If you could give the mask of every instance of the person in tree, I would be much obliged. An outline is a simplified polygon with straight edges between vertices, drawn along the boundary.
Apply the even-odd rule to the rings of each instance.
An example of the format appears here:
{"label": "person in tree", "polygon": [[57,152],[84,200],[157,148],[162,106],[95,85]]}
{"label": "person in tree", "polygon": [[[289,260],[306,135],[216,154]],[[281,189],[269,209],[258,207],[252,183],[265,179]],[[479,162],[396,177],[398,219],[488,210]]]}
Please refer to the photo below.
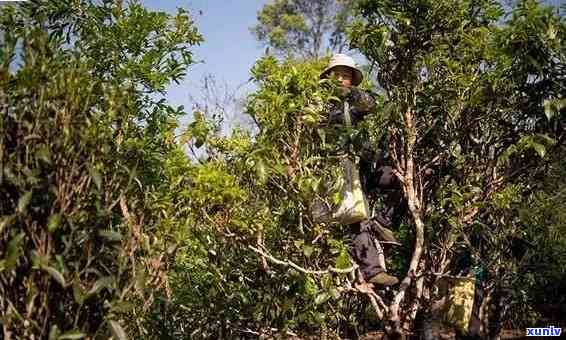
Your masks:
{"label": "person in tree", "polygon": [[[360,154],[360,174],[362,186],[368,200],[376,199],[380,196],[385,197],[385,208],[372,218],[368,220],[352,224],[351,228],[353,237],[351,250],[355,260],[358,264],[366,282],[388,286],[398,283],[398,279],[386,272],[382,248],[373,235],[378,234],[383,241],[397,242],[388,228],[399,223],[400,212],[404,204],[400,190],[400,185],[391,167],[384,164],[384,158],[366,144]],[[332,77],[338,80],[337,92],[342,101],[349,101],[351,121],[353,125],[361,121],[375,106],[375,100],[372,94],[357,87],[363,81],[363,75],[352,58],[343,54],[335,54],[330,60],[329,64],[321,74],[319,78],[323,79]],[[342,103],[330,103],[328,110],[328,124],[344,124],[344,112]]]}

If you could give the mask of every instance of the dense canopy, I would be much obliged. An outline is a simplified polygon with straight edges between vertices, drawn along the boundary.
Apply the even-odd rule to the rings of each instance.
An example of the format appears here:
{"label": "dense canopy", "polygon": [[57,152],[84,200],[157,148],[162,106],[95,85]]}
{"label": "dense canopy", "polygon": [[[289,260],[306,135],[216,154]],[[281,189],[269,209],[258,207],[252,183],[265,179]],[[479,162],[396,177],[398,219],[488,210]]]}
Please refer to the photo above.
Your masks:
{"label": "dense canopy", "polygon": [[[186,9],[173,14],[149,10],[136,1],[34,1],[0,6],[0,331],[4,339],[193,338],[281,337],[356,338],[374,331],[435,337],[433,327],[443,327],[460,335],[495,336],[505,329],[524,331],[525,327],[565,326],[566,269],[566,132],[566,22],[561,10],[534,1],[446,0],[271,1],[258,13],[255,37],[275,50],[258,59],[249,74],[256,87],[246,98],[241,114],[252,118],[254,129],[236,126],[224,134],[218,112],[193,112],[190,124],[181,127],[178,119],[190,113],[162,99],[169,85],[191,73],[194,46],[205,42]],[[347,225],[315,222],[310,214],[315,197],[340,190],[340,152],[357,159],[368,147],[383,155],[401,183],[400,193],[407,205],[393,231],[401,246],[385,248],[388,268],[402,283],[388,288],[363,284],[350,250]],[[361,87],[374,93],[377,106],[354,128],[328,123],[327,103],[337,100],[333,80],[318,79],[328,60],[323,49],[334,52],[348,50],[365,58],[367,75]],[[456,296],[471,281],[472,298]],[[370,202],[371,212],[384,208],[380,197]],[[187,155],[186,148],[199,149],[199,159]],[[475,305],[472,318],[464,311],[468,303]],[[337,7],[340,15],[328,16]]]}

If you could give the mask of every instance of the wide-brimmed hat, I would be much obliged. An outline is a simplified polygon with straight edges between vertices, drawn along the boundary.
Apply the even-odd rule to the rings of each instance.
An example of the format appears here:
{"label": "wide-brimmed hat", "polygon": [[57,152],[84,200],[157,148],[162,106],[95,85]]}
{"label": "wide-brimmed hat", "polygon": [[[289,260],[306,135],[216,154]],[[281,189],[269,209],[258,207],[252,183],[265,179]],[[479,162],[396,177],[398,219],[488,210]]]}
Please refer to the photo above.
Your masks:
{"label": "wide-brimmed hat", "polygon": [[326,69],[321,73],[320,78],[327,78],[332,69],[338,66],[342,66],[349,67],[352,71],[353,76],[352,83],[355,86],[359,85],[362,82],[363,76],[362,72],[358,68],[356,62],[350,56],[343,54],[336,54],[332,56]]}

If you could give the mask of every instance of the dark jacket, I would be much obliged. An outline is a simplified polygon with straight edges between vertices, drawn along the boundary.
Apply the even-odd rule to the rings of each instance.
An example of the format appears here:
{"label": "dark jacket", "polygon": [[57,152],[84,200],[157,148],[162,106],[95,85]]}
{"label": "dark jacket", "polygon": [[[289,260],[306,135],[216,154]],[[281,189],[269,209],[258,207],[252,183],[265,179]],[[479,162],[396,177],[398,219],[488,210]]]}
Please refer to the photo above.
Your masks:
{"label": "dark jacket", "polygon": [[[394,225],[398,225],[406,206],[397,177],[394,175],[392,167],[387,165],[386,159],[383,154],[366,145],[360,155],[360,178],[363,190],[371,203],[383,197],[383,207],[376,215],[374,219],[382,225],[389,228]],[[345,98],[350,105],[350,109],[352,124],[354,125],[361,121],[375,106],[375,98],[368,92],[355,87],[351,87],[350,92]],[[330,124],[344,124],[343,109],[343,103],[334,103],[329,106],[328,113],[328,120]]]}
{"label": "dark jacket", "polygon": [[[350,105],[350,111],[352,122],[354,125],[363,119],[375,106],[375,98],[368,92],[356,87],[351,87],[349,90],[350,93],[343,99],[347,100]],[[328,110],[328,120],[330,124],[344,124],[343,110],[343,106],[341,102],[339,103],[331,103]]]}

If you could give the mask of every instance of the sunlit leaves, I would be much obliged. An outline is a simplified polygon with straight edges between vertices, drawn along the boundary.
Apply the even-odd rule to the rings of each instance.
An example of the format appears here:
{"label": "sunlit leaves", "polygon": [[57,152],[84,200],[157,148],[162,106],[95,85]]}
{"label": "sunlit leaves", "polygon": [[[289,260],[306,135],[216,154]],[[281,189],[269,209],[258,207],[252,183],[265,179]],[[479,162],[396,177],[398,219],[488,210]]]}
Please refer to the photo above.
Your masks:
{"label": "sunlit leaves", "polygon": [[[174,182],[178,184],[178,155],[183,154],[184,164],[190,163],[173,139],[177,116],[184,112],[182,107],[175,109],[155,98],[170,82],[179,80],[193,61],[190,46],[200,42],[201,38],[188,13],[181,9],[177,15],[150,11],[138,3],[73,1],[68,3],[30,2],[1,6],[0,29],[3,36],[1,62],[2,107],[5,114],[0,115],[0,276],[1,304],[11,307],[2,310],[4,331],[17,338],[46,337],[47,330],[51,339],[75,339],[95,336],[110,337],[112,332],[103,323],[119,314],[137,310],[138,321],[144,321],[144,303],[151,304],[166,284],[165,265],[174,254],[166,252],[187,223],[187,215],[164,221],[154,205],[174,206],[165,199]],[[134,290],[135,279],[145,273],[144,286]],[[114,328],[115,337],[125,337],[117,323]],[[182,213],[183,206],[174,208]]]}
{"label": "sunlit leaves", "polygon": [[351,267],[351,262],[350,257],[347,250],[344,247],[340,252],[338,257],[336,259],[336,268],[341,269],[345,269]]}
{"label": "sunlit leaves", "polygon": [[66,285],[66,281],[62,273],[55,268],[50,266],[45,266],[43,269],[62,287],[64,288]]}
{"label": "sunlit leaves", "polygon": [[553,119],[554,117],[558,116],[562,113],[563,115],[564,110],[566,107],[566,99],[562,99],[552,98],[553,99],[548,99],[544,100],[543,104],[544,108],[544,112],[546,117],[549,121]]}
{"label": "sunlit leaves", "polygon": [[33,193],[32,191],[28,191],[22,195],[18,201],[17,211],[21,213],[24,213],[27,208],[27,207],[31,200]]}
{"label": "sunlit leaves", "polygon": [[4,258],[0,262],[0,272],[5,271],[9,271],[13,270],[16,266],[19,258],[23,253],[22,244],[23,238],[24,240],[25,234],[23,233],[19,233],[12,238],[8,243],[6,252],[3,254]]}
{"label": "sunlit leaves", "polygon": [[511,156],[515,154],[523,155],[529,150],[533,150],[540,158],[544,158],[547,152],[547,150],[556,144],[555,140],[547,135],[541,134],[535,135],[529,135],[521,137],[517,143],[508,147],[501,155],[498,160],[498,162],[503,163],[509,162]]}
{"label": "sunlit leaves", "polygon": [[83,333],[78,331],[70,331],[72,332],[67,332],[55,338],[58,339],[63,340],[67,340],[82,339],[86,337],[86,334]]}
{"label": "sunlit leaves", "polygon": [[257,14],[258,23],[251,30],[257,40],[263,43],[280,55],[319,57],[327,51],[343,50],[347,43],[345,35],[346,27],[352,14],[352,2],[348,1],[324,0],[276,0],[265,4]]}
{"label": "sunlit leaves", "polygon": [[53,232],[60,227],[61,221],[61,214],[60,214],[57,213],[50,216],[47,223],[48,230],[51,232]]}
{"label": "sunlit leaves", "polygon": [[109,326],[112,333],[114,337],[118,340],[127,340],[127,336],[126,333],[120,324],[120,323],[114,320],[110,320],[109,322]]}
{"label": "sunlit leaves", "polygon": [[[401,144],[413,128],[417,136],[415,150],[411,151],[420,167],[433,163],[433,175],[420,177],[425,183],[423,193],[426,202],[427,240],[451,251],[451,270],[459,270],[464,266],[460,262],[464,257],[477,266],[487,266],[492,280],[519,283],[521,279],[516,266],[521,264],[515,248],[526,238],[537,237],[535,233],[525,233],[525,211],[519,219],[518,207],[533,199],[531,195],[538,190],[552,190],[552,185],[542,180],[547,172],[563,166],[556,160],[564,155],[559,142],[564,139],[563,126],[564,60],[564,22],[555,9],[534,1],[527,0],[508,5],[498,1],[359,1],[359,7],[364,20],[357,21],[351,32],[353,42],[379,71],[377,77],[387,96],[387,106],[392,107],[389,124],[403,130]],[[410,126],[402,114],[408,107],[415,115],[414,125]],[[397,152],[405,152],[396,140]],[[528,299],[524,297],[513,302],[524,303]],[[428,248],[433,255],[436,249]]]}

